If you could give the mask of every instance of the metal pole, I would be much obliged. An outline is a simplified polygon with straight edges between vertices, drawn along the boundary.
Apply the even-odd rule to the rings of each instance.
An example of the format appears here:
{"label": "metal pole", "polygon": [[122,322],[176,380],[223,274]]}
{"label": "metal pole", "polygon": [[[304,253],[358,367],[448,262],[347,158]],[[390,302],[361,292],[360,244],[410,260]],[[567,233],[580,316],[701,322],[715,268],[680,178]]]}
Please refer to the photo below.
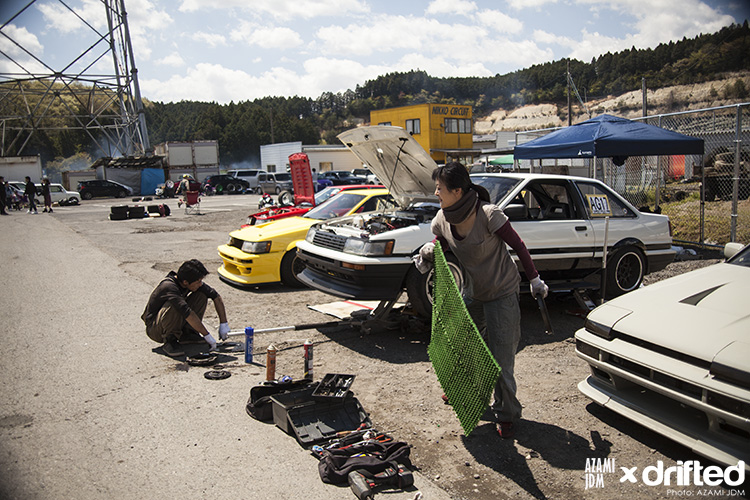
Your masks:
{"label": "metal pole", "polygon": [[600,300],[600,304],[604,303],[606,291],[607,265],[608,241],[609,216],[605,216],[605,223],[604,242],[602,260],[602,272],[600,284],[601,294]]}
{"label": "metal pole", "polygon": [[568,126],[572,126],[572,115],[571,100],[570,79],[571,81],[570,72],[570,62],[568,59],[567,64],[567,71],[566,75],[567,79],[567,98],[568,120]]}
{"label": "metal pole", "polygon": [[741,148],[742,139],[741,138],[741,109],[738,105],[737,109],[736,120],[736,132],[735,145],[734,166],[732,196],[732,207],[730,233],[730,242],[736,242],[736,234],[738,215],[739,183],[740,178]]}

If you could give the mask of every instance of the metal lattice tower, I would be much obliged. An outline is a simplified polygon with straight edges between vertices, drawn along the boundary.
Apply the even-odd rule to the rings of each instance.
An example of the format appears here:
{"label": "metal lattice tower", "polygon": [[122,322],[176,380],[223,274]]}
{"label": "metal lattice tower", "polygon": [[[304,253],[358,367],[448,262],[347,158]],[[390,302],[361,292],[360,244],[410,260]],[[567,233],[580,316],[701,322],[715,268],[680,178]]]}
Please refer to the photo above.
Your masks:
{"label": "metal lattice tower", "polygon": [[125,9],[124,0],[100,0],[105,16],[86,20],[82,9],[74,10],[63,0],[47,1],[43,7],[48,9],[52,3],[56,12],[81,25],[75,26],[77,39],[82,42],[74,52],[61,61],[58,54],[54,63],[45,62],[37,45],[24,46],[21,35],[25,33],[17,24],[33,14],[32,7],[38,0],[30,0],[28,4],[0,26],[0,132],[2,136],[0,155],[22,155],[33,134],[44,131],[51,134],[74,130],[85,131],[105,156],[138,156],[150,151],[150,147]]}

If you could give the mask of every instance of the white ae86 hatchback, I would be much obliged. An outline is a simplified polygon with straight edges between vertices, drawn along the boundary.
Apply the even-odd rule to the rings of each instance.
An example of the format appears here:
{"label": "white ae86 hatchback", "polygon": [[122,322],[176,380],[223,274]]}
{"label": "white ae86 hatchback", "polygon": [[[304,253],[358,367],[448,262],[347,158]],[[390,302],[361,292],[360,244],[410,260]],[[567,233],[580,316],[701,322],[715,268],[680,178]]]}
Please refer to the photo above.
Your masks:
{"label": "white ae86 hatchback", "polygon": [[[420,274],[410,259],[423,244],[434,239],[429,225],[439,209],[431,175],[436,165],[419,144],[400,127],[372,126],[353,129],[338,136],[342,142],[353,151],[386,186],[400,205],[397,209],[338,218],[313,226],[308,232],[306,239],[298,244],[298,256],[306,266],[297,278],[311,287],[342,298],[362,300],[394,300],[406,289],[413,309],[420,315],[429,316],[431,309],[430,287],[432,274]],[[552,288],[596,288],[600,281],[606,233],[607,252],[606,295],[617,296],[639,287],[645,274],[663,269],[675,258],[667,216],[640,212],[622,197],[598,180],[573,176],[511,173],[503,174],[472,174],[472,181],[485,187],[494,203],[502,207],[515,229],[524,241],[542,278]],[[450,252],[447,257],[460,287],[462,272]]]}

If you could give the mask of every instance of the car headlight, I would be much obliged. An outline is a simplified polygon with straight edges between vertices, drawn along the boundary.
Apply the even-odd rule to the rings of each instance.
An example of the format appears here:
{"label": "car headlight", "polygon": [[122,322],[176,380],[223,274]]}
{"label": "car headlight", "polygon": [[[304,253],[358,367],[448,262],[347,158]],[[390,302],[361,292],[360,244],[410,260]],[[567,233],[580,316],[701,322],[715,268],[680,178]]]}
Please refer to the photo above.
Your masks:
{"label": "car headlight", "polygon": [[241,250],[246,253],[256,254],[269,253],[271,246],[271,241],[255,242],[245,241],[242,245]]}
{"label": "car headlight", "polygon": [[585,330],[593,334],[608,340],[612,340],[612,334],[611,336],[612,329],[611,327],[589,319],[586,319],[585,324]]}
{"label": "car headlight", "polygon": [[631,310],[625,309],[606,303],[598,307],[587,316],[585,323],[585,330],[604,339],[611,340],[616,337],[616,332],[615,328],[617,323],[624,318],[632,314]]}
{"label": "car headlight", "polygon": [[364,256],[383,256],[392,254],[394,244],[394,240],[371,241],[357,238],[349,238],[345,243],[343,251],[347,253]]}
{"label": "car headlight", "polygon": [[305,239],[307,242],[312,244],[316,233],[317,233],[317,229],[313,225],[308,231]]}

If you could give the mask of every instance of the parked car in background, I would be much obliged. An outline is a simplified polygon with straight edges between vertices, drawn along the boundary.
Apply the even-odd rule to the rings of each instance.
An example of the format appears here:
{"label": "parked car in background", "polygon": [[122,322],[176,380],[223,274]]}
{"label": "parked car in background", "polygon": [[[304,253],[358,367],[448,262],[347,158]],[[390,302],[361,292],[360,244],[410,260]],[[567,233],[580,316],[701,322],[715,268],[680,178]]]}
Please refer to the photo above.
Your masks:
{"label": "parked car in background", "polygon": [[750,246],[728,244],[725,248],[728,261],[667,279],[631,292],[601,305],[588,314],[584,327],[575,333],[577,355],[590,365],[591,374],[577,386],[580,391],[595,402],[691,449],[696,453],[727,466],[744,461],[746,470],[750,472],[750,317],[747,306],[750,295]]}
{"label": "parked car in background", "polygon": [[[81,195],[75,191],[67,191],[61,184],[55,183],[50,183],[50,189],[51,201],[60,205],[76,205],[80,203]],[[37,191],[37,195],[35,198],[37,204],[44,205],[44,198],[42,194],[42,184],[36,184]]]}
{"label": "parked car in background", "polygon": [[350,171],[337,170],[335,171],[326,171],[318,174],[318,179],[323,179],[330,180],[333,185],[362,184],[366,184],[367,180],[366,178],[353,175]]}
{"label": "parked car in background", "polygon": [[258,169],[234,169],[228,171],[227,174],[233,177],[247,181],[249,185],[250,191],[254,193],[260,193],[258,178],[260,173],[265,171]]}
{"label": "parked car in background", "polygon": [[[339,137],[384,183],[399,204],[398,209],[329,220],[311,227],[305,241],[298,243],[298,255],[307,265],[298,278],[309,286],[339,297],[358,300],[395,300],[405,288],[414,311],[426,317],[431,313],[431,273],[421,275],[410,259],[423,244],[434,239],[430,225],[439,208],[431,175],[437,165],[416,141],[400,127],[373,126],[359,128],[342,133]],[[605,229],[608,226],[607,295],[616,296],[639,287],[645,274],[663,269],[674,259],[668,216],[642,213],[603,183],[593,179],[560,175],[487,173],[471,175],[472,181],[488,189],[492,201],[503,209],[528,248],[543,279],[552,289],[578,287],[589,289],[598,288],[601,272]],[[447,253],[453,273],[460,285],[462,274],[453,254]],[[603,215],[609,215],[609,224],[605,220]]]}
{"label": "parked car in background", "polygon": [[200,190],[205,193],[222,194],[226,193],[231,194],[240,194],[249,191],[250,187],[249,183],[243,179],[224,174],[218,174],[206,177],[201,183]]}
{"label": "parked car in background", "polygon": [[277,194],[277,195],[283,191],[288,191],[293,192],[293,185],[292,178],[290,173],[279,173],[263,172],[259,174],[258,181],[262,193]]}
{"label": "parked car in background", "polygon": [[235,285],[250,285],[280,281],[289,286],[302,286],[295,276],[302,269],[296,255],[296,246],[298,241],[304,238],[309,227],[315,223],[329,218],[349,214],[366,212],[395,206],[395,202],[386,189],[359,189],[343,191],[299,217],[289,217],[257,226],[248,226],[231,233],[229,242],[217,248],[223,263],[218,272],[221,279]]}
{"label": "parked car in background", "polygon": [[133,195],[133,189],[123,184],[114,181],[106,180],[87,180],[78,182],[77,189],[82,199],[89,200],[95,197],[110,197],[121,198]]}
{"label": "parked car in background", "polygon": [[374,174],[367,168],[360,168],[358,169],[354,169],[352,172],[353,175],[366,179],[366,184],[380,184],[380,182],[375,174]]}

